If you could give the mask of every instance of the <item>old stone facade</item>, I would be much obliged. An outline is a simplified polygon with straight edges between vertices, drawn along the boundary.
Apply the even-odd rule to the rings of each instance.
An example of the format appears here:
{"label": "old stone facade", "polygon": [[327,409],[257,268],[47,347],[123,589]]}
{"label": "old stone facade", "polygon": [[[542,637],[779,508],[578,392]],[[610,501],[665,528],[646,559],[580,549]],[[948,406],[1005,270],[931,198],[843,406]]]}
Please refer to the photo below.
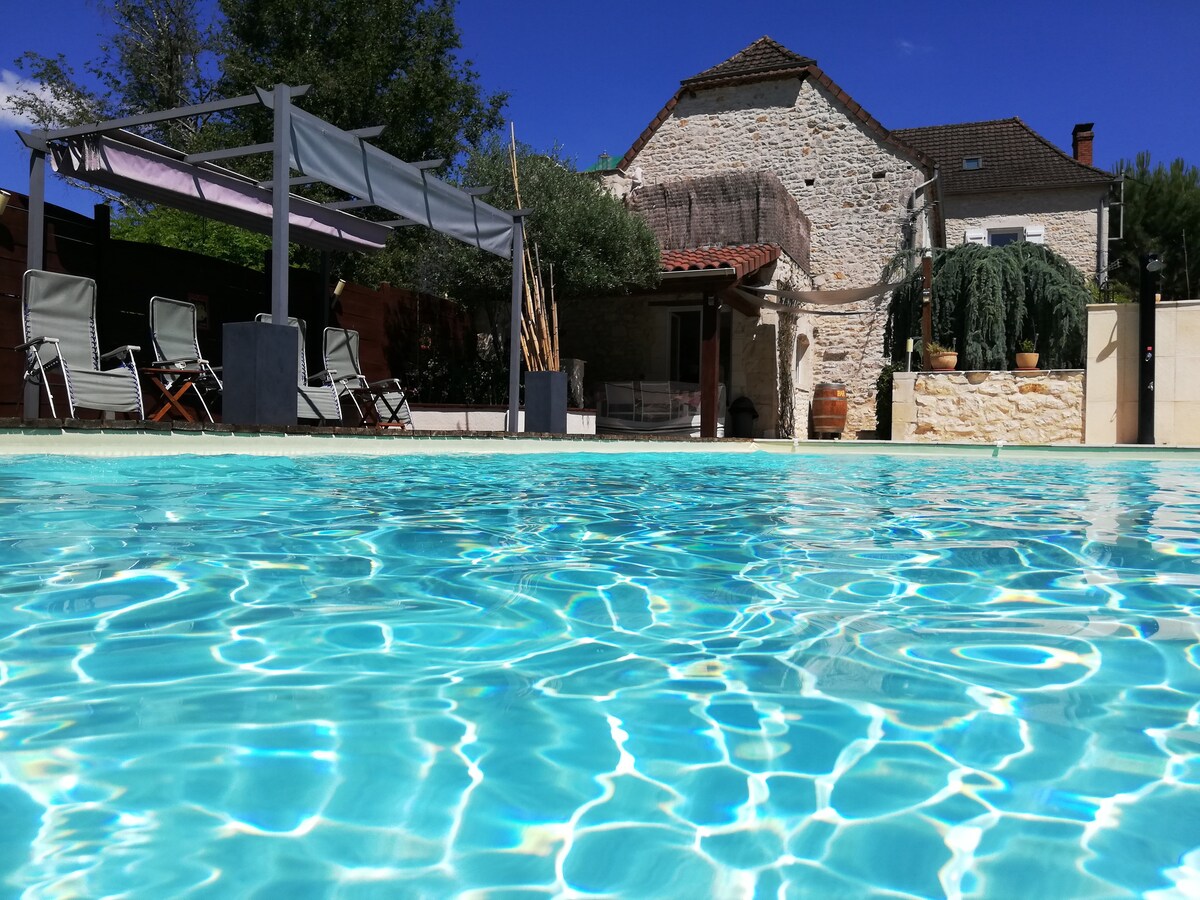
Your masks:
{"label": "old stone facade", "polygon": [[[1016,119],[890,132],[858,105],[812,61],[764,37],[733,57],[685,81],[612,171],[605,170],[606,184],[634,210],[646,194],[676,197],[666,216],[648,217],[666,250],[697,197],[680,204],[680,185],[690,179],[744,173],[752,181],[767,172],[785,188],[808,223],[808,253],[791,256],[802,268],[798,280],[822,292],[878,285],[887,263],[902,249],[957,245],[982,230],[989,244],[1015,239],[1042,240],[1087,274],[1103,269],[1107,214],[1105,199],[1111,176],[1091,167],[1091,125],[1077,125],[1070,157]],[[779,392],[791,397],[796,410],[795,436],[807,435],[807,412],[814,384],[833,381],[847,386],[847,437],[875,437],[875,384],[885,362],[883,340],[890,296],[884,294],[832,309],[809,299],[796,317],[767,308],[756,315],[733,312],[727,329],[731,346],[722,366],[731,399],[747,395],[759,410],[756,435],[770,437],[780,433]],[[670,352],[665,313],[650,301],[643,326],[629,326],[627,334],[649,373],[667,364],[654,356]],[[778,269],[767,276],[776,287],[783,277]],[[1058,381],[1047,396],[1059,397]]]}
{"label": "old stone facade", "polygon": [[1084,372],[1079,370],[1027,372],[944,372],[898,373],[894,376],[892,439],[896,441],[1041,444],[1081,444],[1084,436]]}
{"label": "old stone facade", "polygon": [[[852,115],[819,80],[795,78],[718,87],[681,95],[670,114],[636,154],[628,170],[646,184],[731,170],[774,171],[812,222],[810,268],[813,281],[822,288],[864,287],[877,283],[885,263],[901,248],[915,189],[929,177],[917,161],[884,140],[878,131]],[[847,436],[875,432],[874,390],[883,359],[884,305],[877,301],[866,301],[844,310],[858,315],[822,317],[809,334],[815,358],[806,370],[811,380],[800,388],[802,405],[813,382],[833,381],[847,384],[849,404]],[[759,416],[761,433],[772,436],[773,420]],[[745,326],[756,333],[771,326]]]}
{"label": "old stone facade", "polygon": [[942,205],[945,219],[945,241],[949,248],[963,243],[968,230],[1027,229],[1032,225],[1044,228],[1044,243],[1086,275],[1093,275],[1106,264],[1107,235],[1102,227],[1107,220],[1107,191],[1087,187],[996,193],[954,195],[945,198]]}
{"label": "old stone facade", "polygon": [[939,166],[938,196],[944,227],[944,245],[950,248],[965,242],[994,245],[1020,239],[1043,244],[1067,259],[1086,276],[1094,276],[1107,265],[1108,195],[1115,177],[1092,166],[1093,124],[1083,123],[1074,126],[1071,155],[1032,130],[1020,118],[1013,118],[897,130],[892,134],[936,160]]}

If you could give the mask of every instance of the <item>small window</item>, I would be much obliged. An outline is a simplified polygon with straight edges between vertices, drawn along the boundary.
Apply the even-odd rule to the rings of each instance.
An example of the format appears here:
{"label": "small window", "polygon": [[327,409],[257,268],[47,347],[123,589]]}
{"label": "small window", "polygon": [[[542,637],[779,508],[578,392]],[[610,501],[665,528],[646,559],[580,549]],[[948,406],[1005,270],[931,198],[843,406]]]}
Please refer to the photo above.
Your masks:
{"label": "small window", "polygon": [[1003,246],[1020,241],[1024,239],[1024,234],[1023,229],[1017,228],[1013,229],[990,229],[988,232],[988,244],[991,246]]}
{"label": "small window", "polygon": [[977,170],[982,169],[983,165],[982,157],[975,156],[977,157],[965,157],[963,160],[963,170]]}
{"label": "small window", "polygon": [[804,180],[806,186],[811,187],[815,185],[815,178],[807,178]]}
{"label": "small window", "polygon": [[871,174],[873,179],[883,179],[887,176],[885,171],[875,171]]}

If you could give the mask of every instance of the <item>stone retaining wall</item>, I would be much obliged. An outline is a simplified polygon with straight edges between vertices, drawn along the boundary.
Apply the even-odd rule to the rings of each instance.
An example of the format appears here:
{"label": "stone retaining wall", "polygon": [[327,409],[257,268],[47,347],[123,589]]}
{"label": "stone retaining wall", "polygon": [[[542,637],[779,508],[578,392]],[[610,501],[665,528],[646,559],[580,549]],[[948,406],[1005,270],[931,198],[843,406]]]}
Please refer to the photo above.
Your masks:
{"label": "stone retaining wall", "polygon": [[893,441],[993,443],[997,441],[1018,444],[1082,444],[1084,433],[1084,372],[1077,369],[1027,372],[990,371],[898,373],[894,375],[892,437]]}

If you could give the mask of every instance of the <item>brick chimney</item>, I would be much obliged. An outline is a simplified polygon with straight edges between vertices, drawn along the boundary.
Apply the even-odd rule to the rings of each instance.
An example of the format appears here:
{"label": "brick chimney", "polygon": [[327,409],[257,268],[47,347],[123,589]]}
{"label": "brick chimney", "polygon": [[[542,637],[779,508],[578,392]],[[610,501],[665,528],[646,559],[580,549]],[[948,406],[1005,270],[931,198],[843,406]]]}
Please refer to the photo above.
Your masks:
{"label": "brick chimney", "polygon": [[1072,154],[1075,160],[1089,166],[1093,165],[1093,142],[1094,136],[1093,123],[1081,123],[1075,125],[1072,132]]}

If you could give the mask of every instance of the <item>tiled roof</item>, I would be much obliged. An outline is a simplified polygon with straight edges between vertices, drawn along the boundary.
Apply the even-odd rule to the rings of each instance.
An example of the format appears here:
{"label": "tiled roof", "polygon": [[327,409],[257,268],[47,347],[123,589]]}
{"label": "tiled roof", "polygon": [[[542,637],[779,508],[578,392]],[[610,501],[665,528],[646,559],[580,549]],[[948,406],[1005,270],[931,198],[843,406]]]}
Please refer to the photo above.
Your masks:
{"label": "tiled roof", "polygon": [[620,160],[617,168],[624,172],[661,126],[670,116],[685,92],[714,87],[729,83],[751,82],[784,77],[811,78],[831,94],[835,101],[879,138],[919,165],[932,168],[932,162],[921,149],[894,136],[821,70],[813,59],[794,53],[768,37],[763,37],[726,61],[681,82],[681,87],[668,101]]}
{"label": "tiled roof", "polygon": [[[1100,186],[1115,180],[1111,174],[1079,162],[1039,135],[1017,117],[1000,120],[894,130],[892,135],[924,152],[939,163],[943,191],[950,194],[1047,187]],[[979,169],[963,169],[963,159],[975,157],[982,159]]]}
{"label": "tiled roof", "polygon": [[770,244],[751,244],[728,247],[708,247],[663,251],[662,256],[662,271],[666,273],[728,268],[733,270],[738,280],[777,260],[781,252],[778,246]]}
{"label": "tiled roof", "polygon": [[750,75],[757,77],[788,73],[816,64],[815,60],[795,53],[768,37],[764,36],[725,61],[681,82],[684,87],[691,88],[702,86],[712,82],[721,82],[733,78],[740,79]]}

